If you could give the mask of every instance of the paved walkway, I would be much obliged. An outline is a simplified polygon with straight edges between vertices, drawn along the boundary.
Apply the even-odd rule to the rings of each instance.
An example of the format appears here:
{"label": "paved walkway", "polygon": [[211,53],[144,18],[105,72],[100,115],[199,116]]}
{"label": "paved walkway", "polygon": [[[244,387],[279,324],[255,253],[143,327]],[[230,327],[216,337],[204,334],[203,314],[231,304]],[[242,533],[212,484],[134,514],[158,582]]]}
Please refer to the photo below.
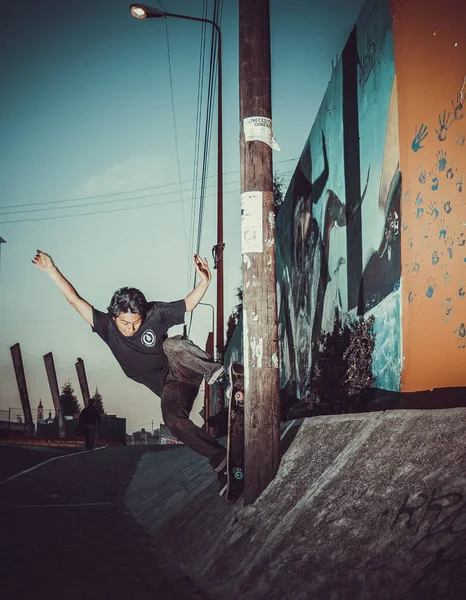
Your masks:
{"label": "paved walkway", "polygon": [[[190,580],[166,565],[163,547],[155,548],[142,528],[128,512],[123,503],[124,495],[142,453],[158,451],[153,447],[132,447],[128,448],[109,448],[67,455],[0,485],[0,561],[2,572],[1,599],[31,598],[53,600],[104,600],[153,599],[200,600],[205,598]],[[26,460],[25,455],[17,459],[26,468],[38,462],[37,455]],[[12,461],[21,449],[10,449],[8,451]],[[7,473],[1,473],[0,480],[13,473],[11,467]]]}

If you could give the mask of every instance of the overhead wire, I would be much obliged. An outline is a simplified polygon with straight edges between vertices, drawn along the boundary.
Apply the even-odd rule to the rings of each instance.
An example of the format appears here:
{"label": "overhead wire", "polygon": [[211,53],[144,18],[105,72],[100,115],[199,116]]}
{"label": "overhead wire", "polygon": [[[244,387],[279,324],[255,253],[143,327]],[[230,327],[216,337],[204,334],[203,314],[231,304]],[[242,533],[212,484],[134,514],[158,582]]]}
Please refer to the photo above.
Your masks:
{"label": "overhead wire", "polygon": [[[54,204],[63,204],[71,202],[79,202],[92,199],[114,197],[122,195],[129,194],[152,190],[157,190],[178,185],[177,183],[168,183],[159,185],[120,191],[88,196],[83,196],[79,197],[54,200],[46,200],[38,202],[0,206],[0,211],[11,209],[33,207]],[[298,160],[298,158],[293,158],[282,161],[274,162],[275,165]],[[181,182],[183,184],[194,184],[195,179],[188,179]],[[239,169],[225,172],[224,175],[239,173]],[[115,198],[115,202],[130,200],[132,198]],[[77,208],[82,205],[70,206],[62,208]],[[216,175],[209,175],[205,178],[210,179],[216,177]],[[18,211],[20,212],[32,212],[32,210]],[[166,192],[167,195],[178,192]],[[201,181],[199,177],[196,181]],[[211,188],[217,184],[212,184]],[[151,194],[146,197],[152,197]],[[100,204],[100,201],[94,204]],[[2,213],[4,215],[10,213]],[[184,190],[185,192],[191,190]],[[58,211],[60,208],[56,208]],[[281,174],[289,173],[287,172]],[[0,216],[2,216],[1,211]]]}
{"label": "overhead wire", "polygon": [[[134,210],[172,204],[176,204],[182,202],[188,202],[188,199],[172,199],[172,200],[133,206],[128,206],[99,211],[98,210],[74,214],[64,214],[45,217],[17,219],[6,221],[0,221],[0,224],[9,224],[27,222],[32,222],[48,220],[53,220],[63,218],[73,218],[77,217],[101,214],[105,214],[130,210]],[[149,195],[126,199],[114,200],[91,204],[89,205],[98,207],[103,204],[147,198],[160,197],[157,195]],[[81,208],[86,205],[82,205],[74,207],[64,207],[61,209],[54,209],[57,210],[62,210],[70,208],[75,209]],[[234,190],[225,191],[224,193],[236,193],[240,190],[236,189]],[[227,185],[238,184],[240,181],[234,181],[224,184]],[[216,197],[217,194],[204,195],[205,198]],[[18,214],[27,214],[29,211],[22,211]],[[175,192],[168,192],[167,194],[161,195],[162,197]],[[215,185],[207,186],[208,187],[215,187]]]}
{"label": "overhead wire", "polygon": [[177,167],[179,189],[182,202],[181,202],[183,226],[185,238],[186,250],[189,251],[188,247],[189,241],[186,226],[186,221],[183,198],[183,191],[181,181],[181,172],[179,150],[177,129],[175,109],[175,105],[172,72],[170,50],[169,35],[167,19],[164,19],[165,23],[167,50],[171,96],[171,102],[174,134],[175,148]]}
{"label": "overhead wire", "polygon": [[[206,47],[206,23],[202,22],[200,39],[199,54],[198,87],[196,110],[196,120],[193,168],[193,180],[195,183],[193,187],[192,194],[189,246],[191,251],[188,254],[194,253],[194,236],[196,219],[197,205],[197,201],[199,157],[200,136],[202,116],[202,104],[204,85],[205,53]],[[193,270],[193,265],[190,260],[188,264],[186,285],[189,286]],[[207,0],[203,0],[203,18],[205,18],[206,12]]]}
{"label": "overhead wire", "polygon": [[[219,38],[216,30],[212,25],[212,30],[210,50],[209,77],[208,83],[206,115],[205,124],[203,153],[201,183],[199,197],[199,205],[197,229],[197,233],[195,245],[195,254],[200,252],[205,202],[206,180],[208,171],[210,152],[210,144],[212,132],[212,116],[215,92],[215,84],[217,72],[217,63]],[[218,24],[218,2],[215,0],[212,19],[213,22]],[[194,287],[196,282],[196,272],[193,267],[192,287]],[[193,315],[191,311],[189,320],[188,333],[191,330]],[[206,12],[204,18],[208,18]]]}

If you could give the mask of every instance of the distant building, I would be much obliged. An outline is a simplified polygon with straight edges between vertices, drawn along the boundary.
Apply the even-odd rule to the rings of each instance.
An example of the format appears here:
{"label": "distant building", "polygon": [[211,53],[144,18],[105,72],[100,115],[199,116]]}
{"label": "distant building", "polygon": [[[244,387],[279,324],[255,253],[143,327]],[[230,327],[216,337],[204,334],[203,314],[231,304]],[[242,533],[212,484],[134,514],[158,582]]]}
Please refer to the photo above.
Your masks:
{"label": "distant building", "polygon": [[160,427],[160,444],[164,445],[171,444],[177,444],[181,445],[182,443],[173,435],[165,424],[161,424]]}

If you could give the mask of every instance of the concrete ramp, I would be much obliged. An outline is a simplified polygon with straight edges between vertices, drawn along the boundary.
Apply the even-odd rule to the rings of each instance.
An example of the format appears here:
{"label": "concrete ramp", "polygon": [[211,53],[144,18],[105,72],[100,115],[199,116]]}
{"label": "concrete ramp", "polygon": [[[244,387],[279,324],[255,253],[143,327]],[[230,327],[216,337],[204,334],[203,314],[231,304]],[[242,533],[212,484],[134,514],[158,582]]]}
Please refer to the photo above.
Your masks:
{"label": "concrete ramp", "polygon": [[466,599],[466,408],[429,411],[399,411],[306,419],[283,459],[276,478],[253,505],[245,507],[241,505],[227,506],[223,498],[218,497],[215,478],[204,461],[184,447],[168,453],[150,453],[143,456],[126,495],[127,506],[167,557],[183,570],[212,598],[345,600],[366,599]]}

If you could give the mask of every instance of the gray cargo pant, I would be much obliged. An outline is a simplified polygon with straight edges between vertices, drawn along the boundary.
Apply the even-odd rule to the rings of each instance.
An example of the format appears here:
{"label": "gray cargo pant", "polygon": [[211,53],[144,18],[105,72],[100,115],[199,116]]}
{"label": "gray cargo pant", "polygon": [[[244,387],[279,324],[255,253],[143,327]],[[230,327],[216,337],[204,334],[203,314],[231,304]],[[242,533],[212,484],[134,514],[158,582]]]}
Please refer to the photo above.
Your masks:
{"label": "gray cargo pant", "polygon": [[176,438],[196,452],[208,458],[211,466],[214,470],[219,469],[226,457],[226,449],[207,433],[192,422],[189,417],[191,411],[201,383],[204,377],[208,378],[221,367],[221,363],[215,361],[203,350],[181,335],[166,338],[162,349],[166,355],[169,369],[164,384],[161,401],[161,406],[164,422]]}

